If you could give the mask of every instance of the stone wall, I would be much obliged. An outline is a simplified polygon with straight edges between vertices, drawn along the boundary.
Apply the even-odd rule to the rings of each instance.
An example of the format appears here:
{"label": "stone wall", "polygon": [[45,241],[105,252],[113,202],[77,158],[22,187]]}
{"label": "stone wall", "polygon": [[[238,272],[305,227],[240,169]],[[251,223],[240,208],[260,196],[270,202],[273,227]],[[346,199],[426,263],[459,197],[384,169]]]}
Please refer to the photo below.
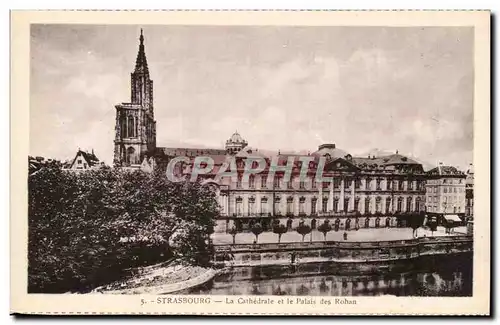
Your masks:
{"label": "stone wall", "polygon": [[423,256],[436,255],[447,255],[457,253],[472,252],[473,241],[471,236],[448,236],[446,237],[426,237],[409,240],[370,242],[315,242],[271,244],[255,244],[219,245],[215,246],[215,262],[226,265],[241,266],[299,264],[325,262],[358,263],[363,262],[386,262],[413,259]]}

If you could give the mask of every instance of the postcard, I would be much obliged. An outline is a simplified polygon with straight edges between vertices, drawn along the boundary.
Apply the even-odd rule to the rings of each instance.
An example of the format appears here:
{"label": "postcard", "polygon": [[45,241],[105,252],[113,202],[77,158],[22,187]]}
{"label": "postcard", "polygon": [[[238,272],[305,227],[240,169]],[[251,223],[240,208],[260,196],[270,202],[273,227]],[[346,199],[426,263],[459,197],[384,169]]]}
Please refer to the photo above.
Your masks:
{"label": "postcard", "polygon": [[11,16],[11,310],[12,314],[92,315],[490,315],[490,11],[12,11]]}

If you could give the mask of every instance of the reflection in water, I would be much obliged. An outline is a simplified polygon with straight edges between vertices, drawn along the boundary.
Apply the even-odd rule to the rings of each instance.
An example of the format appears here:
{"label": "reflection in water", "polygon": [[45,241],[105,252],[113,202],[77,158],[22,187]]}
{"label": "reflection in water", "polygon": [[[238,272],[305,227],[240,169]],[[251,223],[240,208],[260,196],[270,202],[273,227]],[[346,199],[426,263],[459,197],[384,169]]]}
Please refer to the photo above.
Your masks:
{"label": "reflection in water", "polygon": [[201,287],[192,289],[184,293],[197,294],[253,295],[348,296],[373,296],[384,295],[407,296],[472,296],[472,253],[458,255],[420,258],[417,262],[398,262],[397,267],[385,268],[381,267],[374,272],[372,267],[371,272],[347,270],[329,263],[317,263],[313,265],[302,265],[295,267],[283,266],[236,267],[221,274],[212,281]]}

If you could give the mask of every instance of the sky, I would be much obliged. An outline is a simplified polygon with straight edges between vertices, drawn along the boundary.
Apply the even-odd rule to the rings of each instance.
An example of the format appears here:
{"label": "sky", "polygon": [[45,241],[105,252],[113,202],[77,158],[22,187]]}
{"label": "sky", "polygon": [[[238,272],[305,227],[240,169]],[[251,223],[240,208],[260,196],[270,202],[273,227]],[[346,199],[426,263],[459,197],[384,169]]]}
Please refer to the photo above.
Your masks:
{"label": "sky", "polygon": [[64,160],[73,157],[78,149],[93,150],[101,160],[112,165],[116,103],[130,102],[130,74],[133,70],[138,49],[140,29],[144,29],[145,47],[151,78],[154,82],[154,101],[158,146],[209,147],[222,148],[225,142],[236,130],[255,148],[286,151],[315,151],[321,143],[332,143],[355,156],[375,152],[396,152],[414,157],[428,166],[436,165],[440,162],[465,169],[472,162],[473,142],[473,27],[329,27],[221,26],[54,25],[31,25],[30,128],[30,154]]}

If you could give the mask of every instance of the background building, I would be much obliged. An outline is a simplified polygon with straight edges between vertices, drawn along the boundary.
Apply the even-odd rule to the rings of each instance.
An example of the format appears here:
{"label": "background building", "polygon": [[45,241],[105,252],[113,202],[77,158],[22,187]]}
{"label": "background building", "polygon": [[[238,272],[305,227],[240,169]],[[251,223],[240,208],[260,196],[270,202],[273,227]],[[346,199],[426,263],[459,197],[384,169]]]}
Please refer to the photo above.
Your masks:
{"label": "background building", "polygon": [[86,170],[98,168],[104,165],[99,160],[92,149],[91,153],[79,149],[76,154],[74,159],[62,168],[72,170]]}
{"label": "background building", "polygon": [[474,213],[473,209],[474,207],[474,169],[472,164],[470,164],[469,169],[468,168],[466,175],[467,173],[465,184],[465,192],[466,190],[465,198],[466,202],[465,207],[465,216],[469,218],[472,218]]}
{"label": "background building", "polygon": [[428,216],[436,216],[438,221],[442,223],[446,220],[457,222],[462,222],[465,214],[465,185],[466,175],[455,167],[449,166],[444,166],[440,163],[438,167],[434,168],[427,172],[428,178],[426,186],[426,208]]}

